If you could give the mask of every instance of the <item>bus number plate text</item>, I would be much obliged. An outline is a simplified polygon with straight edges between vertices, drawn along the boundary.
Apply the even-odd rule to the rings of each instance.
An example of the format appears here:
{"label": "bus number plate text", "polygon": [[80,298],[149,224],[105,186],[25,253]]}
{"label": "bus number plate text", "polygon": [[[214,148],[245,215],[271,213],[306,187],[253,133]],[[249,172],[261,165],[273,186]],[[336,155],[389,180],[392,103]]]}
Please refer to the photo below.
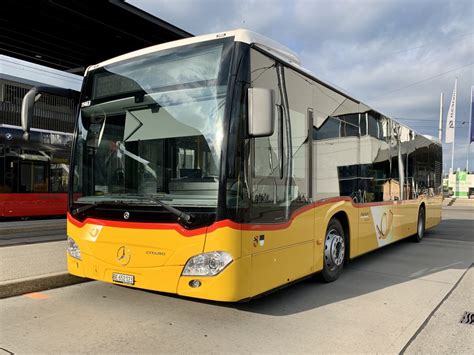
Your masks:
{"label": "bus number plate text", "polygon": [[112,279],[114,282],[131,285],[134,285],[135,282],[134,277],[133,275],[130,275],[118,273],[112,273]]}

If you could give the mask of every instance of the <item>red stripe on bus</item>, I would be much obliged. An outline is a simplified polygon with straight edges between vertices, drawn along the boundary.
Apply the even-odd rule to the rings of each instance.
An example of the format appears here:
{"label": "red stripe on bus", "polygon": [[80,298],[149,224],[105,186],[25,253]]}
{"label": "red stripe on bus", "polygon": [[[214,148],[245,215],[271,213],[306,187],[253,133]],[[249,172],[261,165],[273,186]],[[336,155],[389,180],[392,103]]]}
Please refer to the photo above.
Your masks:
{"label": "red stripe on bus", "polygon": [[148,229],[165,230],[174,230],[186,237],[190,237],[212,232],[218,229],[226,227],[238,230],[276,230],[288,228],[296,217],[305,212],[319,206],[344,200],[351,201],[351,198],[341,197],[336,197],[309,204],[299,209],[291,216],[290,220],[284,223],[274,224],[245,224],[237,223],[227,219],[225,220],[218,221],[207,227],[204,227],[191,230],[186,229],[177,223],[151,223],[105,220],[93,218],[87,218],[81,222],[72,217],[69,212],[67,216],[68,221],[80,228],[81,228],[87,224],[92,224],[120,228]]}
{"label": "red stripe on bus", "polygon": [[[163,230],[174,230],[187,238],[212,232],[218,229],[226,227],[238,230],[252,230],[259,231],[287,229],[292,223],[294,219],[303,213],[320,206],[343,201],[351,202],[352,206],[358,208],[362,208],[385,205],[405,203],[409,201],[389,201],[369,203],[354,204],[350,197],[334,197],[312,203],[302,207],[294,212],[290,219],[284,223],[272,224],[247,224],[237,223],[227,219],[218,221],[207,227],[203,227],[191,230],[186,229],[177,223],[150,223],[106,220],[91,218],[87,218],[81,222],[75,219],[68,213],[67,216],[68,221],[80,228],[87,224],[92,224],[118,228],[148,229]],[[418,203],[418,201],[413,201],[413,203]]]}
{"label": "red stripe on bus", "polygon": [[103,226],[119,228],[142,229],[169,230],[174,230],[183,235],[189,237],[198,235],[206,233],[207,227],[198,228],[193,230],[187,230],[178,223],[147,223],[139,222],[117,221],[104,220],[100,219],[92,218],[87,218],[81,222],[75,219],[68,212],[67,217],[69,222],[80,228],[81,228],[87,224],[101,225]]}

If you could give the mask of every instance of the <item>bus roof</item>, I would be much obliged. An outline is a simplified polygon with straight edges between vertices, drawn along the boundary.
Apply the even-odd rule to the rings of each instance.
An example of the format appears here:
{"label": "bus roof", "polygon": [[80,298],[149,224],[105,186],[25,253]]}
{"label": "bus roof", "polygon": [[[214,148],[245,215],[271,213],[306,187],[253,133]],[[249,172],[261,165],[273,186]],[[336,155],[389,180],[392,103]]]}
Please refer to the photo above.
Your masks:
{"label": "bus roof", "polygon": [[128,53],[115,57],[87,68],[86,72],[111,64],[146,54],[168,49],[190,44],[230,37],[234,37],[234,41],[250,44],[254,44],[271,53],[280,59],[293,65],[300,67],[300,62],[297,54],[288,48],[269,38],[251,31],[243,29],[237,29],[235,30],[204,35],[182,39],[157,45],[152,46]]}
{"label": "bus roof", "polygon": [[373,111],[388,118],[426,138],[436,144],[441,145],[440,141],[433,137],[424,135],[418,132],[406,125],[386,115],[355,98],[344,90],[336,85],[321,79],[315,75],[309,70],[302,66],[297,54],[285,46],[267,37],[246,29],[238,29],[230,31],[221,32],[192,37],[152,46],[118,56],[94,65],[88,67],[85,72],[85,76],[89,71],[115,63],[151,53],[190,44],[230,37],[234,37],[234,41],[255,45],[282,61],[305,73],[321,84],[335,91],[359,104],[365,105],[368,111]]}

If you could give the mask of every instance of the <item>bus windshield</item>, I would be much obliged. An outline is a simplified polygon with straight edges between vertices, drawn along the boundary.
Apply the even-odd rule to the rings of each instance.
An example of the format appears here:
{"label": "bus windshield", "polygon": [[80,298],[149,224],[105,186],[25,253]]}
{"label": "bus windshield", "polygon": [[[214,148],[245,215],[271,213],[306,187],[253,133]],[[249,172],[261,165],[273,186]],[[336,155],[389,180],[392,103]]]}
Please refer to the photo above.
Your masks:
{"label": "bus windshield", "polygon": [[216,207],[223,135],[223,116],[227,87],[228,68],[226,64],[231,41],[227,39],[212,41],[160,51],[111,64],[91,71],[87,77],[78,122],[73,167],[73,202],[87,204],[103,201],[138,201],[148,198],[159,198],[168,205],[188,207]]}

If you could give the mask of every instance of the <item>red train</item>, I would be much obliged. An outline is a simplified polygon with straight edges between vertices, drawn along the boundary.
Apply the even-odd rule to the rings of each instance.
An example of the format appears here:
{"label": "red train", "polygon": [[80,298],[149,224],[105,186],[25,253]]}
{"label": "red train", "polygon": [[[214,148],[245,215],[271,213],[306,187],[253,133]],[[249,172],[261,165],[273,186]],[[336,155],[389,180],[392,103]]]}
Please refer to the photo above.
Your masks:
{"label": "red train", "polygon": [[72,134],[36,129],[31,130],[31,140],[27,142],[23,140],[21,127],[0,124],[0,218],[46,216],[65,215],[67,207],[67,189],[69,170],[69,157],[72,139]]}

